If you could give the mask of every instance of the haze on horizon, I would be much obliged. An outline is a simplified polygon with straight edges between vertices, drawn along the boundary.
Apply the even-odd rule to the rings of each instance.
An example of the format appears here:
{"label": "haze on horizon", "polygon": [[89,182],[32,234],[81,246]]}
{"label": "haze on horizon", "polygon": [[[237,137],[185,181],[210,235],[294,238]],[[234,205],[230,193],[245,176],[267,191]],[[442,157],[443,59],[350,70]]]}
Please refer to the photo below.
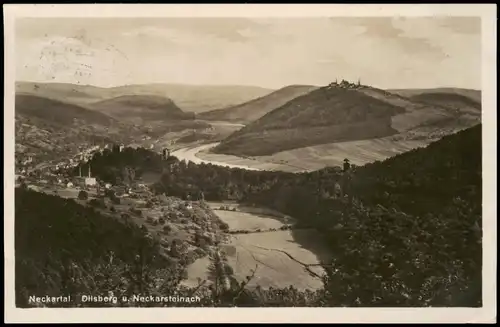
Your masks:
{"label": "haze on horizon", "polygon": [[16,81],[71,83],[107,87],[134,84],[167,83],[205,85],[249,85],[276,89],[293,84],[325,85],[337,79],[356,81],[360,78],[362,83],[385,89],[451,87],[481,89],[481,19],[472,17],[407,18],[364,17],[335,17],[331,18],[273,18],[259,19],[237,18],[24,18],[16,20]]}

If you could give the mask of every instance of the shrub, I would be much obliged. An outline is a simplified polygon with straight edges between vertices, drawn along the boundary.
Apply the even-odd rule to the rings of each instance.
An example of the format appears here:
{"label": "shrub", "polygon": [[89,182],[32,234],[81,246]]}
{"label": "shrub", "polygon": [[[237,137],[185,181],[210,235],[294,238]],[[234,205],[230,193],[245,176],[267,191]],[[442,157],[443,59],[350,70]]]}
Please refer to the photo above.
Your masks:
{"label": "shrub", "polygon": [[220,222],[219,224],[219,228],[224,231],[228,231],[229,230],[229,226],[228,224],[224,222]]}
{"label": "shrub", "polygon": [[206,256],[206,251],[201,248],[196,248],[194,251],[196,258],[201,258],[205,256]]}
{"label": "shrub", "polygon": [[224,270],[226,275],[233,275],[234,273],[234,271],[232,267],[228,264],[224,264]]}
{"label": "shrub", "polygon": [[142,216],[142,211],[138,209],[134,208],[130,208],[130,211],[134,214],[138,216]]}
{"label": "shrub", "polygon": [[78,199],[83,200],[87,200],[88,198],[88,194],[87,192],[82,190],[83,191],[80,191],[78,195]]}
{"label": "shrub", "polygon": [[164,233],[167,234],[171,232],[172,230],[171,226],[169,225],[165,225],[163,228]]}
{"label": "shrub", "polygon": [[89,201],[89,204],[95,207],[102,208],[106,208],[105,204],[103,200],[93,199]]}

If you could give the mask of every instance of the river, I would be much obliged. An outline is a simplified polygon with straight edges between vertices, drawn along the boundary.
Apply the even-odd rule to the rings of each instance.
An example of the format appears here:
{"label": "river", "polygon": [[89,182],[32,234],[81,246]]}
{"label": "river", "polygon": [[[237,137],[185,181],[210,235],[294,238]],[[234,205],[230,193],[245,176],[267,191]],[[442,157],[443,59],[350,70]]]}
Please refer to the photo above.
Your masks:
{"label": "river", "polygon": [[[210,164],[232,168],[239,168],[249,170],[263,170],[256,167],[252,167],[248,165],[238,164],[234,164],[221,161],[201,159],[196,155],[202,151],[206,151],[220,144],[217,142],[213,143],[183,148],[174,151],[170,154],[176,157],[180,160],[190,161],[196,164],[202,164],[200,163]],[[227,156],[229,160],[231,156]]]}

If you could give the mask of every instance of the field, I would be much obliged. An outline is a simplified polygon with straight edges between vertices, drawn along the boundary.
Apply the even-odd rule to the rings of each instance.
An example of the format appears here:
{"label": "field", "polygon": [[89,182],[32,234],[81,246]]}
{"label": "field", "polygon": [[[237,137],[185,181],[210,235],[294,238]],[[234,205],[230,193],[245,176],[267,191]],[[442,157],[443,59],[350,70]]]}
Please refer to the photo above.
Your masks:
{"label": "field", "polygon": [[396,141],[391,138],[381,138],[381,139],[341,142],[302,148],[280,152],[270,156],[259,157],[258,161],[277,162],[283,162],[289,165],[297,167],[298,170],[313,170],[320,169],[326,166],[341,166],[344,159],[347,158],[354,164],[361,165],[378,160],[382,160],[410,150],[419,147],[424,147],[428,142],[424,140],[407,140]]}
{"label": "field", "polygon": [[[228,261],[233,268],[235,276],[239,281],[243,281],[245,277],[251,274],[251,270],[257,267],[255,277],[249,284],[250,287],[259,285],[263,288],[276,287],[287,287],[292,285],[301,290],[308,289],[318,289],[323,285],[320,279],[311,275],[302,265],[280,251],[284,251],[297,260],[305,264],[318,264],[318,259],[316,255],[296,242],[293,234],[297,233],[308,234],[306,235],[309,240],[314,240],[316,236],[312,231],[291,231],[277,231],[275,232],[270,232],[235,235],[231,238],[230,245],[234,250],[228,252]],[[310,267],[316,274],[321,274],[321,269],[318,267]]]}
{"label": "field", "polygon": [[419,147],[423,147],[429,142],[425,140],[395,140],[391,137],[386,138],[334,143],[307,147],[284,151],[268,156],[241,158],[236,156],[210,153],[207,149],[196,154],[196,157],[204,160],[222,162],[234,165],[245,165],[256,169],[277,170],[292,172],[306,171],[319,169],[329,166],[341,166],[344,159],[347,158],[354,164],[361,165],[378,160],[382,160],[410,150]]}
{"label": "field", "polygon": [[[227,244],[221,246],[227,257],[229,263],[234,271],[234,277],[239,281],[243,281],[257,267],[254,279],[249,284],[250,288],[259,285],[263,288],[276,287],[286,287],[293,285],[299,289],[316,289],[322,286],[321,280],[316,276],[311,275],[304,266],[310,264],[319,264],[319,257],[325,257],[327,252],[318,240],[318,236],[311,230],[288,230],[286,231],[274,231],[258,232],[247,234],[232,234]],[[266,230],[273,228],[278,228],[291,221],[287,216],[278,217],[276,212],[258,208],[251,208],[235,205],[228,205],[232,208],[236,207],[238,211],[213,210],[221,219],[228,224],[230,230],[239,230],[256,231],[257,229]],[[188,279],[184,281],[184,285],[198,285],[198,279],[207,279],[207,268],[210,261],[205,257],[196,261],[188,267]],[[316,265],[308,268],[318,275],[322,275],[322,269]],[[210,207],[216,208],[223,203],[210,203]]]}

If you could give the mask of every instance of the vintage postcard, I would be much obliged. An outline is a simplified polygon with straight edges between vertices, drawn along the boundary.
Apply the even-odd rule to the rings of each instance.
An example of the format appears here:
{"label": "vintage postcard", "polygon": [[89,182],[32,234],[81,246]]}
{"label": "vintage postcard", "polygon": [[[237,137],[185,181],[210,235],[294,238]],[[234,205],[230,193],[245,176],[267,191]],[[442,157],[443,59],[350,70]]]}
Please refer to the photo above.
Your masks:
{"label": "vintage postcard", "polygon": [[4,163],[5,289],[5,311],[8,322],[444,322],[496,322],[496,15],[494,5],[209,5],[72,4],[66,5],[4,5],[5,49]]}

